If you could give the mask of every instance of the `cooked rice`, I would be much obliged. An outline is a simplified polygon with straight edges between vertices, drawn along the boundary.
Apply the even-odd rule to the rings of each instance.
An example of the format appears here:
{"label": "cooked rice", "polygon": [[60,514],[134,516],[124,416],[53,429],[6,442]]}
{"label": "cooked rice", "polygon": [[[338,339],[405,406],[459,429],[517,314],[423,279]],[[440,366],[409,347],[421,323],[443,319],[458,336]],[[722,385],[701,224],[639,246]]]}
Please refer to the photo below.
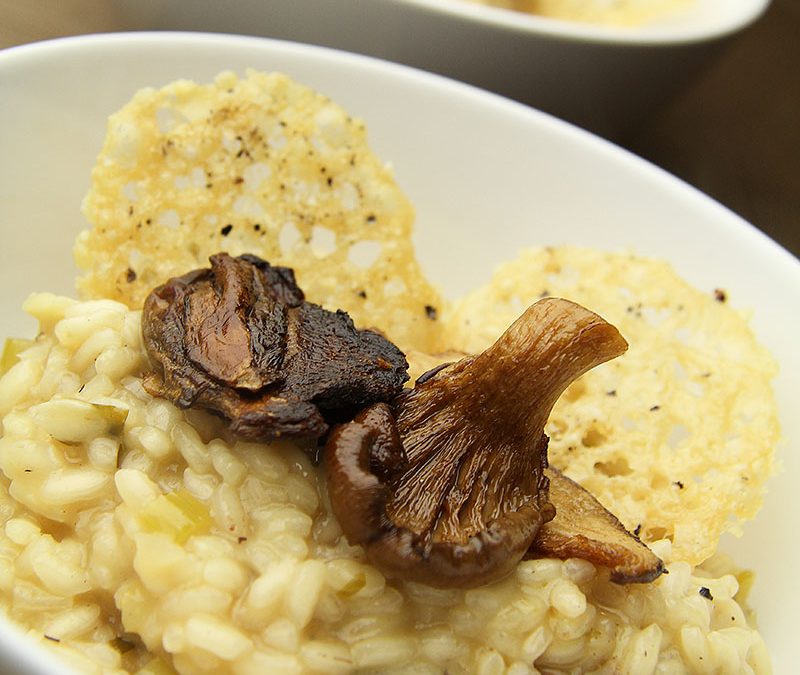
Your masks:
{"label": "cooked rice", "polygon": [[766,647],[737,599],[739,583],[731,564],[717,559],[704,570],[673,558],[669,540],[654,543],[655,551],[669,562],[669,574],[652,584],[621,587],[609,582],[607,572],[579,559],[525,561],[504,581],[472,590],[440,590],[413,583],[389,582],[365,561],[362,549],[347,544],[327,503],[324,478],[302,449],[289,443],[258,444],[222,441],[217,419],[184,411],[143,391],[140,375],[146,363],[139,332],[140,314],[112,301],[79,302],[44,294],[31,296],[25,308],[40,319],[43,333],[0,380],[3,408],[0,466],[5,493],[0,498],[0,590],[9,615],[68,663],[83,673],[135,672],[149,662],[183,673],[347,672],[416,673],[515,673],[586,671],[609,672],[770,672]]}

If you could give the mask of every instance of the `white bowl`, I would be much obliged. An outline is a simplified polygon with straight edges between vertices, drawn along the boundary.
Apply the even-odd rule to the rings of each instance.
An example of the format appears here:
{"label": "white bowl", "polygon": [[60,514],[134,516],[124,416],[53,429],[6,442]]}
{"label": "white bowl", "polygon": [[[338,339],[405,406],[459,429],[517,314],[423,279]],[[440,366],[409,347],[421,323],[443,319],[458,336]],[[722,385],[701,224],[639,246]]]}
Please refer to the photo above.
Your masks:
{"label": "white bowl", "polygon": [[[183,34],[126,34],[69,39],[17,48],[0,53],[0,77],[5,105],[0,107],[0,223],[0,305],[4,317],[0,336],[30,334],[35,328],[18,307],[30,291],[73,292],[72,240],[84,224],[79,207],[109,114],[126,102],[138,87],[161,85],[183,76],[207,81],[223,69],[281,70],[327,94],[367,121],[374,149],[395,166],[397,177],[417,208],[418,251],[429,274],[450,295],[462,294],[486,280],[495,264],[512,258],[521,246],[570,243],[609,249],[628,248],[669,259],[681,274],[700,288],[725,287],[739,307],[753,309],[753,327],[782,367],[775,383],[785,438],[780,453],[784,471],[772,481],[764,509],[742,539],[723,543],[740,564],[757,570],[753,600],[778,673],[790,672],[795,661],[796,608],[800,605],[800,546],[793,534],[794,518],[800,511],[800,419],[795,408],[800,384],[800,261],[731,212],[675,178],[601,139],[522,105],[443,78],[351,54],[254,38]],[[0,672],[51,672],[9,628],[0,631]],[[457,263],[452,256],[452,241],[461,242]]]}
{"label": "white bowl", "polygon": [[657,108],[713,58],[730,37],[759,17],[770,0],[694,0],[687,10],[671,18],[634,28],[617,28],[554,20],[455,0],[233,0],[112,0],[124,26],[139,29],[197,30],[265,36],[317,44],[380,57],[452,77],[516,99],[608,136],[615,136]]}

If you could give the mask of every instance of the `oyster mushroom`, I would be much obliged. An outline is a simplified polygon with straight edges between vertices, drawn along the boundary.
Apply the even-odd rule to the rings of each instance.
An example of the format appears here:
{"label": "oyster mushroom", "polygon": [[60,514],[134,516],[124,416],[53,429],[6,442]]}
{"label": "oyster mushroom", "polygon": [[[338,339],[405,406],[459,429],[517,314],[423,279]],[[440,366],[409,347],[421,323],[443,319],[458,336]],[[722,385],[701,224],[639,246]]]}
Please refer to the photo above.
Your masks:
{"label": "oyster mushroom", "polygon": [[664,572],[664,564],[652,551],[635,536],[626,530],[620,521],[610,512],[588,491],[553,467],[549,467],[545,473],[549,480],[550,499],[556,510],[556,517],[541,527],[525,557],[581,558],[609,569],[611,581],[622,584],[651,582]]}
{"label": "oyster mushroom", "polygon": [[487,583],[506,575],[527,552],[541,526],[556,514],[548,498],[546,419],[559,396],[572,381],[591,368],[623,353],[628,345],[615,328],[587,309],[563,299],[547,298],[532,305],[487,351],[430,372],[389,404],[379,404],[362,411],[352,422],[335,428],[326,444],[331,505],[350,543],[363,545],[370,561],[389,576],[445,587],[467,587]]}
{"label": "oyster mushroom", "polygon": [[155,369],[145,377],[144,386],[151,394],[168,398],[181,407],[201,406],[227,419],[234,435],[251,440],[269,440],[281,437],[318,438],[327,432],[329,423],[346,419],[363,406],[394,397],[408,378],[405,356],[390,342],[374,331],[356,329],[345,311],[331,312],[305,300],[291,269],[273,266],[251,254],[234,258],[222,252],[210,258],[211,268],[198,270],[173,279],[152,291],[145,301],[142,322],[143,341]]}

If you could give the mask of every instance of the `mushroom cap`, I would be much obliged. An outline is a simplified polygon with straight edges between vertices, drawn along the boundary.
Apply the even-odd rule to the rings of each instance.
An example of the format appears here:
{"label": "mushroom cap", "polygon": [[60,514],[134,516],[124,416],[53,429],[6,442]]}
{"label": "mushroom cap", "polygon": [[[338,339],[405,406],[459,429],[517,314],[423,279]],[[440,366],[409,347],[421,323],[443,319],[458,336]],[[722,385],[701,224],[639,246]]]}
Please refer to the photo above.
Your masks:
{"label": "mushroom cap", "polygon": [[332,312],[305,300],[291,269],[273,266],[251,254],[234,258],[222,252],[210,258],[211,268],[198,270],[173,279],[152,291],[145,301],[142,325],[145,346],[155,369],[145,377],[144,386],[151,394],[168,398],[181,407],[201,406],[227,419],[234,435],[251,440],[269,440],[282,437],[317,438],[327,432],[330,422],[346,419],[363,406],[395,397],[408,377],[405,356],[390,342],[375,331],[356,329],[346,312]]}
{"label": "mushroom cap", "polygon": [[556,516],[539,530],[528,552],[525,557],[556,557],[561,559],[580,558],[609,569],[611,580],[619,584],[636,583],[646,583],[654,580],[664,572],[664,563],[651,550],[634,535],[627,531],[620,521],[610,512],[588,491],[552,466],[545,471],[550,481],[550,499],[556,510]]}
{"label": "mushroom cap", "polygon": [[550,297],[533,305],[486,351],[420,377],[413,389],[405,391],[388,405],[375,405],[332,433],[326,445],[331,504],[350,543],[363,545],[370,560],[387,575],[440,586],[464,587],[487,583],[506,575],[527,551],[541,526],[555,515],[548,498],[547,437],[542,430],[553,405],[565,388],[586,370],[623,352],[628,346],[616,329],[597,315],[569,301]]}

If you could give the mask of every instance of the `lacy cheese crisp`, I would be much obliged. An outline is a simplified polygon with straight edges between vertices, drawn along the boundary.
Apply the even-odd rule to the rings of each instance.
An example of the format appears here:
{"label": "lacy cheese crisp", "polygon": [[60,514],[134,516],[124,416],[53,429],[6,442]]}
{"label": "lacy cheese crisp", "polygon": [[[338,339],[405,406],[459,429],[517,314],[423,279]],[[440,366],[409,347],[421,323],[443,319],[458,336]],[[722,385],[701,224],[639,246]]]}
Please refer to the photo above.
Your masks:
{"label": "lacy cheese crisp", "polygon": [[761,504],[765,483],[773,473],[772,455],[779,435],[776,408],[770,383],[777,370],[773,359],[756,341],[744,317],[727,305],[724,292],[702,293],[679,278],[667,263],[626,253],[609,253],[573,247],[531,249],[498,269],[491,283],[457,302],[444,325],[452,348],[473,353],[483,350],[532,302],[547,295],[563,296],[592,309],[616,326],[631,345],[625,355],[588,373],[569,388],[555,406],[548,425],[550,461],[589,490],[645,541],[671,538],[674,556],[697,564],[712,555],[722,532],[740,532],[742,520],[753,518]]}
{"label": "lacy cheese crisp", "polygon": [[281,75],[250,72],[244,80],[228,72],[205,86],[182,80],[158,90],[144,89],[109,120],[106,140],[94,170],[83,210],[92,228],[80,235],[74,250],[81,273],[77,286],[83,297],[116,299],[139,308],[150,289],[172,277],[208,264],[209,255],[222,251],[235,255],[252,252],[276,265],[291,265],[308,297],[330,309],[345,309],[361,327],[377,326],[403,348],[430,348],[437,327],[433,319],[441,299],[421,273],[411,240],[414,211],[387,167],[369,149],[364,124],[324,96]]}

